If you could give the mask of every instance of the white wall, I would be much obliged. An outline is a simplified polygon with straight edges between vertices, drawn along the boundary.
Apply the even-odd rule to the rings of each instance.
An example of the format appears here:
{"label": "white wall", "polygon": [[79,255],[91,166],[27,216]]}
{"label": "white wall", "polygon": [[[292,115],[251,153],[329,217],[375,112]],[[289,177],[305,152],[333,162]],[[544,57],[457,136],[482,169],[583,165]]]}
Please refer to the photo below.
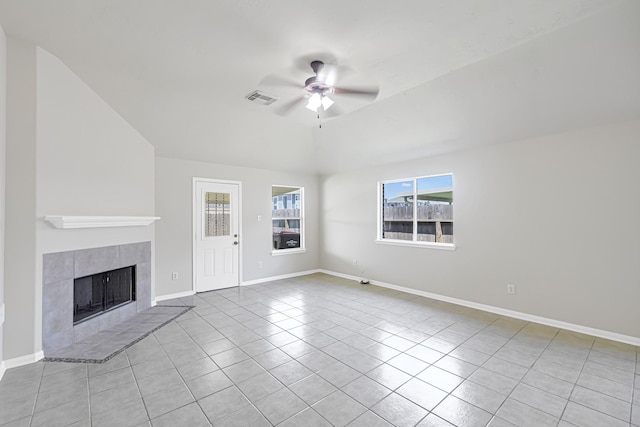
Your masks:
{"label": "white wall", "polygon": [[[30,139],[21,138],[18,134],[9,134],[7,143],[16,153],[8,152],[8,163],[13,171],[7,182],[7,206],[17,205],[12,216],[7,211],[7,231],[17,228],[20,232],[7,233],[7,273],[6,280],[8,312],[5,327],[4,360],[40,352],[42,344],[42,255],[46,253],[143,241],[154,241],[154,227],[144,227],[62,230],[54,228],[42,219],[47,215],[154,215],[154,149],[148,142],[60,61],[44,50],[10,39],[10,54],[13,48],[24,60],[20,62],[9,56],[10,70],[20,73],[12,76],[26,80],[22,91],[10,77],[10,91],[15,89],[17,97],[9,96],[9,119],[26,123],[20,128]],[[26,91],[29,95],[28,108],[19,109],[18,97],[23,96]],[[25,258],[31,270],[12,266],[19,256]],[[23,231],[29,239],[25,245]]]}
{"label": "white wall", "polygon": [[7,43],[6,36],[2,27],[0,25],[0,377],[1,379],[4,371],[2,355],[3,349],[3,326],[5,314],[4,297],[4,245],[5,201],[5,167],[6,131],[6,74],[7,52]]}
{"label": "white wall", "polygon": [[[319,159],[335,168],[332,173],[341,170],[351,170],[383,162],[400,162],[493,143],[520,140],[633,119],[640,113],[640,1],[624,1],[601,12],[508,50],[458,69],[411,89],[400,95],[381,99],[355,112],[330,120],[320,129],[314,129]],[[362,144],[353,144],[354,138]],[[425,69],[430,66],[425,59]]]}
{"label": "white wall", "polygon": [[[637,187],[640,180],[640,120],[605,127],[504,144],[403,163],[332,175],[323,179],[321,217],[323,233],[321,264],[326,269],[414,289],[634,337],[640,337],[640,312],[637,307],[640,296],[640,194]],[[376,244],[376,183],[381,180],[445,173],[454,173],[454,231],[457,250],[453,251]],[[506,294],[506,283],[517,285],[517,294],[513,297]],[[358,267],[352,265],[352,258],[358,258]]]}
{"label": "white wall", "polygon": [[35,179],[36,120],[35,113],[36,91],[36,50],[34,46],[8,37],[7,50],[7,117],[6,162],[5,225],[5,274],[4,278],[5,320],[3,327],[3,361],[36,352],[34,342],[36,296],[35,229],[35,200],[36,196]]}
{"label": "white wall", "polygon": [[[300,272],[318,268],[319,229],[318,208],[319,204],[318,179],[317,175],[280,172],[158,157],[156,161],[156,214],[162,218],[156,225],[156,296],[163,296],[192,291],[193,287],[192,262],[192,177],[242,181],[242,230],[241,241],[243,282],[280,275]],[[300,186],[305,188],[306,240],[307,252],[280,256],[271,256],[271,188],[273,184]],[[179,280],[171,281],[171,272],[179,272]],[[263,269],[257,269],[258,261],[262,261]],[[263,221],[257,222],[257,215],[262,215]]]}

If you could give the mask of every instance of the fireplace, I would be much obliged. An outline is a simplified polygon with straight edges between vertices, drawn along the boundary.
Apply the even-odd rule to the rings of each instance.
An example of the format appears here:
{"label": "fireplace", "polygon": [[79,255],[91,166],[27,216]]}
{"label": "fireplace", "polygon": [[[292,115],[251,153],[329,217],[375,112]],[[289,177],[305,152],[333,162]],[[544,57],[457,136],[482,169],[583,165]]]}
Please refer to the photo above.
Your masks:
{"label": "fireplace", "polygon": [[74,278],[73,321],[74,325],[135,300],[135,265],[122,268],[94,274],[79,278]]}
{"label": "fireplace", "polygon": [[[103,331],[113,330],[120,323],[151,307],[151,293],[152,259],[151,242],[142,242],[101,247],[43,254],[43,351],[46,356]],[[111,284],[115,282],[121,282],[125,285],[117,285],[114,289],[104,288],[105,283]]]}

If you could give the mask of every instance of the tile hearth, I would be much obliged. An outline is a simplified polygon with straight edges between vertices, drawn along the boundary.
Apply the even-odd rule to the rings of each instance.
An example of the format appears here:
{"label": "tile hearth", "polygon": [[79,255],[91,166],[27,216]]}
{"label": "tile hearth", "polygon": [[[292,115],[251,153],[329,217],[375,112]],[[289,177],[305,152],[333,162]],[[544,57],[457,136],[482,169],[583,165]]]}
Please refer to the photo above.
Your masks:
{"label": "tile hearth", "polygon": [[159,305],[148,309],[132,317],[94,335],[88,337],[65,348],[52,352],[43,360],[53,362],[100,363],[104,363],[121,352],[190,310],[194,306],[163,306]]}

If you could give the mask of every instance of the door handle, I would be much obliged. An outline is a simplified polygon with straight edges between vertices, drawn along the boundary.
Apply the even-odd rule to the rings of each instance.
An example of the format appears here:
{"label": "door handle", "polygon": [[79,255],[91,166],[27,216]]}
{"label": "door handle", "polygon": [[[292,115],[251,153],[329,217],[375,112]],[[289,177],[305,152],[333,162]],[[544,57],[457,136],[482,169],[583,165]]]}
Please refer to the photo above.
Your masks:
{"label": "door handle", "polygon": [[239,244],[238,241],[234,241],[233,243],[234,245],[238,245]]}

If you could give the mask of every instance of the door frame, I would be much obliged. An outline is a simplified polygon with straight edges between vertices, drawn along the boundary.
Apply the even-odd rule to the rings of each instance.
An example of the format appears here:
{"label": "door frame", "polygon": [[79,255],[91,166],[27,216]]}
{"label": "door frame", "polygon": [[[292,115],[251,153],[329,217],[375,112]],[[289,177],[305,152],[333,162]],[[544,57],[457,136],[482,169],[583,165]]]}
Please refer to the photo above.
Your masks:
{"label": "door frame", "polygon": [[193,177],[192,182],[192,267],[192,290],[196,295],[197,265],[197,253],[196,242],[198,235],[198,224],[197,215],[199,207],[198,204],[197,183],[228,184],[238,185],[238,240],[239,244],[238,253],[238,287],[242,286],[243,245],[242,216],[242,182],[238,181],[217,179],[196,177]]}

